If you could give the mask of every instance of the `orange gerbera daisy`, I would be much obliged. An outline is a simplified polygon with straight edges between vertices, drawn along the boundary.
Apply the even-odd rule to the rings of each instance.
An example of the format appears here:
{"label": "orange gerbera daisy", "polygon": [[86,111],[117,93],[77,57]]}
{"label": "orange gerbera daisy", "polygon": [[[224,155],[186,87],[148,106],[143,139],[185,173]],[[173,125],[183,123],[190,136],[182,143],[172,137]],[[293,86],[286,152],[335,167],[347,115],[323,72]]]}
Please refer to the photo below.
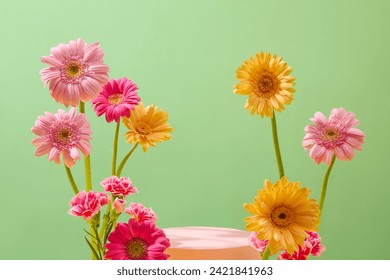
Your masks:
{"label": "orange gerbera daisy", "polygon": [[142,147],[145,152],[147,151],[149,146],[155,146],[159,142],[170,139],[171,135],[168,133],[173,131],[173,128],[167,123],[168,117],[168,113],[162,110],[158,109],[158,107],[154,105],[150,105],[145,108],[142,102],[130,113],[130,118],[124,117],[122,119],[125,125],[129,130],[125,135],[127,142],[132,143],[139,143]]}
{"label": "orange gerbera daisy", "polygon": [[272,254],[276,253],[280,250],[286,250],[290,255],[297,251],[299,247],[304,245],[304,241],[308,236],[307,231],[316,231],[320,221],[319,215],[320,213],[319,207],[314,199],[309,199],[310,190],[306,188],[301,188],[299,182],[289,182],[285,176],[273,185],[269,180],[265,180],[263,190],[259,190],[258,195],[256,196],[253,204],[245,204],[244,208],[250,213],[254,215],[244,219],[248,223],[245,230],[258,232],[258,239],[269,241],[268,245]]}
{"label": "orange gerbera daisy", "polygon": [[234,93],[241,95],[249,95],[245,107],[253,115],[254,113],[258,114],[262,117],[265,115],[272,118],[274,109],[279,112],[284,109],[284,104],[290,104],[293,99],[293,94],[295,91],[293,88],[295,78],[289,75],[293,69],[280,57],[267,53],[261,52],[250,58],[250,60],[243,63],[236,71],[236,77],[240,80],[238,84],[234,86]]}

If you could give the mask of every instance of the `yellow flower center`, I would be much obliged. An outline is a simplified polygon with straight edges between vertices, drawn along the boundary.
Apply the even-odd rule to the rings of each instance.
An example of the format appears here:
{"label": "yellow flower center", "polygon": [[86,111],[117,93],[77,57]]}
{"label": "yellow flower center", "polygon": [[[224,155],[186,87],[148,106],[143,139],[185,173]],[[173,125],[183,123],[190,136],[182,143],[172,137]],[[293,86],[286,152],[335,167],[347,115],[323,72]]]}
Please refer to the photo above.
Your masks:
{"label": "yellow flower center", "polygon": [[129,258],[132,259],[144,259],[147,253],[147,249],[148,247],[145,241],[140,239],[134,238],[127,243],[126,248],[126,252]]}
{"label": "yellow flower center", "polygon": [[265,98],[263,99],[268,99],[274,95],[279,89],[280,83],[279,79],[272,73],[268,71],[264,71],[258,74],[257,74],[253,82],[253,86],[256,94],[260,97]]}
{"label": "yellow flower center", "polygon": [[67,64],[66,68],[66,72],[68,77],[74,79],[80,77],[82,73],[82,65],[77,61],[71,61]]}
{"label": "yellow flower center", "polygon": [[117,105],[121,103],[122,103],[123,98],[123,94],[117,93],[113,94],[108,97],[108,102],[112,105]]}
{"label": "yellow flower center", "polygon": [[292,224],[293,222],[294,217],[294,213],[291,209],[287,207],[282,205],[283,206],[277,206],[273,208],[269,216],[270,219],[275,226],[281,228],[285,228]]}
{"label": "yellow flower center", "polygon": [[138,133],[143,135],[147,135],[150,134],[151,130],[151,128],[149,124],[143,122],[139,122],[136,126],[135,128]]}

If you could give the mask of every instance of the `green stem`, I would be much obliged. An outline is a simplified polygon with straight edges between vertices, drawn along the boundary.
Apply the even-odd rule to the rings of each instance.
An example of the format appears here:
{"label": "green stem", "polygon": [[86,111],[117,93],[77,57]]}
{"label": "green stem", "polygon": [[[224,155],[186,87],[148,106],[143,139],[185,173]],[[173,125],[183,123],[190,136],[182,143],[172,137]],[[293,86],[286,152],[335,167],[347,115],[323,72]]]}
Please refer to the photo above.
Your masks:
{"label": "green stem", "polygon": [[[107,238],[105,234],[107,231],[107,235],[111,234],[108,231],[109,223],[111,226],[111,230],[116,228],[117,222],[118,219],[121,214],[122,213],[117,213],[115,209],[112,208],[113,203],[117,197],[115,196],[111,196],[111,198],[106,210],[106,212],[103,219],[103,223],[99,233],[99,237],[102,241],[103,247],[104,247],[105,243],[104,243],[106,238]],[[103,254],[104,252],[104,248],[103,249]]]}
{"label": "green stem", "polygon": [[119,216],[119,214],[117,218],[113,220],[113,228],[115,229],[117,225],[117,221]]}
{"label": "green stem", "polygon": [[[112,175],[115,175],[116,173],[117,149],[118,151],[118,138],[120,125],[119,121],[116,126],[114,137],[113,149],[112,166]],[[116,198],[112,197],[110,200],[109,204],[107,206],[106,212],[103,219],[103,223],[99,233],[99,237],[102,241],[105,230],[110,220],[110,213],[112,209],[112,205],[113,201]]]}
{"label": "green stem", "polygon": [[275,111],[272,118],[271,117],[272,128],[273,140],[276,158],[278,167],[279,176],[281,179],[284,175],[284,171],[282,159],[281,154],[278,137],[276,120]]}
{"label": "green stem", "polygon": [[[90,155],[84,157],[84,164],[85,174],[86,190],[87,192],[92,190],[92,181],[91,166]],[[79,109],[80,113],[84,113],[85,115],[85,103],[81,101],[80,101],[79,105]],[[91,239],[91,243],[95,250],[96,249],[97,249],[96,245],[92,242],[93,241],[91,237]],[[94,225],[90,225],[90,232],[93,232],[94,227],[92,226]],[[92,256],[92,259],[97,259],[93,252],[91,252]]]}
{"label": "green stem", "polygon": [[[99,255],[98,257],[94,252],[101,252],[101,249],[99,245],[98,238],[99,238],[98,234],[96,234],[100,225],[100,212],[99,212],[89,221],[90,229],[90,234],[93,236],[90,236],[90,245],[92,246],[91,251],[92,255],[91,256],[92,260],[96,260],[99,259]],[[91,237],[94,236],[95,238]]]}
{"label": "green stem", "polygon": [[64,164],[66,172],[66,173],[72,188],[76,196],[79,191],[76,184],[71,171],[70,168],[69,168],[65,165]]}
{"label": "green stem", "polygon": [[110,213],[112,206],[112,198],[111,198],[106,210],[105,214],[103,218],[103,221],[102,226],[99,233],[99,238],[102,239],[108,223],[110,219]]}
{"label": "green stem", "polygon": [[319,206],[320,210],[320,215],[322,215],[322,211],[326,195],[327,188],[328,182],[329,177],[336,159],[336,158],[335,154],[332,159],[331,163],[328,168],[324,177],[323,181],[321,194]]}
{"label": "green stem", "polygon": [[138,144],[137,142],[132,149],[130,151],[123,159],[120,164],[116,173],[116,176],[119,177],[120,177],[120,175],[128,159],[136,148],[137,148]]}
{"label": "green stem", "polygon": [[120,125],[120,121],[119,121],[116,126],[114,139],[113,148],[112,166],[112,175],[115,175],[116,171],[117,152],[118,148],[118,138]]}
{"label": "green stem", "polygon": [[[90,155],[89,155],[85,157],[84,158],[85,176],[86,184],[86,190],[87,192],[92,190],[92,181],[91,166]],[[80,113],[85,113],[85,103],[81,101],[80,100],[79,109]]]}
{"label": "green stem", "polygon": [[85,173],[86,179],[86,190],[87,192],[92,190],[92,181],[91,168],[90,157],[88,154],[88,156],[84,158]]}
{"label": "green stem", "polygon": [[270,250],[269,245],[267,245],[266,249],[263,254],[262,256],[262,260],[268,260],[270,255]]}
{"label": "green stem", "polygon": [[85,103],[81,101],[80,100],[79,107],[79,112],[81,113],[85,113]]}

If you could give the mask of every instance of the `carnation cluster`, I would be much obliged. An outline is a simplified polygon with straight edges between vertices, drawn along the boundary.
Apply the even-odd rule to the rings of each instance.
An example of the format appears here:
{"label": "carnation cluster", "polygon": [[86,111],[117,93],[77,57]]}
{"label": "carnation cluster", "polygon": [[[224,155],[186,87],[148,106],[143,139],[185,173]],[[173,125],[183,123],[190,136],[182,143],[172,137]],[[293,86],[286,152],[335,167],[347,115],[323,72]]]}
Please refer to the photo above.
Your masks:
{"label": "carnation cluster", "polygon": [[[35,156],[47,156],[49,161],[64,165],[68,180],[74,194],[69,203],[69,214],[84,219],[89,227],[85,239],[90,250],[92,259],[166,260],[169,256],[165,252],[170,243],[163,230],[157,227],[157,216],[153,210],[140,203],[129,201],[130,196],[138,193],[138,189],[134,187],[132,180],[126,176],[121,176],[121,172],[127,172],[125,165],[139,144],[146,153],[148,148],[171,138],[172,127],[168,123],[168,113],[154,105],[145,106],[141,101],[137,85],[127,77],[117,78],[109,78],[109,68],[103,61],[104,53],[98,42],[89,44],[81,38],[66,44],[61,44],[51,49],[50,55],[41,57],[41,61],[48,66],[40,71],[43,84],[48,85],[51,97],[58,103],[71,108],[66,111],[59,108],[56,113],[46,112],[35,121],[32,131],[36,136],[31,143],[36,147]],[[97,117],[104,116],[103,124],[115,123],[111,164],[111,172],[99,184],[94,184],[91,173],[92,131],[86,113],[86,103],[95,112]],[[118,158],[118,147],[120,126],[122,122],[128,130],[123,139],[131,145],[127,153],[119,163]],[[80,183],[74,178],[72,170],[80,159],[84,159],[84,189],[79,189]],[[118,222],[122,213],[128,214],[126,223]],[[104,165],[108,161],[96,163]]]}
{"label": "carnation cluster", "polygon": [[253,203],[244,203],[244,209],[252,215],[245,218],[247,230],[251,232],[248,243],[254,248],[259,251],[262,259],[268,259],[270,256],[282,251],[276,259],[283,260],[305,260],[311,256],[320,256],[325,249],[317,232],[323,212],[329,177],[336,159],[343,161],[349,161],[354,158],[355,150],[362,151],[365,135],[358,127],[359,121],[355,118],[355,114],[342,108],[333,108],[328,119],[322,112],[316,112],[311,120],[313,124],[307,125],[304,129],[306,133],[302,141],[303,146],[315,163],[319,164],[323,162],[328,166],[323,179],[320,201],[310,198],[310,188],[302,187],[299,181],[293,182],[288,180],[284,168],[276,121],[276,112],[281,112],[285,109],[285,105],[290,105],[293,100],[295,78],[291,76],[292,68],[279,56],[264,52],[260,52],[246,61],[236,70],[236,76],[239,82],[234,87],[235,94],[248,96],[245,107],[252,115],[256,114],[263,118],[265,116],[270,118],[279,180],[273,183],[267,179],[264,182],[264,187],[258,191]]}

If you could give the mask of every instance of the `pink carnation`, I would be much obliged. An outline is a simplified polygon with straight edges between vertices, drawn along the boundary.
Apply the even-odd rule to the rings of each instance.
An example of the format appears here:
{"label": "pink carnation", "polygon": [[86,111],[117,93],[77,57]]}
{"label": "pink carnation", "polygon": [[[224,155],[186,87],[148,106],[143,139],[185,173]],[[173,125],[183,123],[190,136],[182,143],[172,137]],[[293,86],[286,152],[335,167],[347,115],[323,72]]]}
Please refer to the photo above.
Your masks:
{"label": "pink carnation", "polygon": [[82,216],[85,220],[89,220],[96,214],[100,211],[101,207],[109,203],[110,199],[108,195],[104,193],[89,191],[90,192],[81,191],[71,199],[70,204],[71,207],[68,213],[74,216]]}
{"label": "pink carnation", "polygon": [[313,232],[307,231],[307,232],[309,235],[310,236],[306,238],[303,245],[310,249],[310,253],[314,256],[319,256],[325,251],[325,247],[321,244],[321,239],[317,232]]}
{"label": "pink carnation", "polygon": [[158,218],[154,211],[150,208],[145,208],[142,204],[138,203],[131,203],[128,208],[125,209],[125,212],[133,217],[136,221],[140,222],[144,222],[147,221],[152,223],[156,223]]}
{"label": "pink carnation", "polygon": [[101,91],[102,86],[108,81],[108,75],[109,67],[103,63],[103,57],[104,53],[97,42],[92,44],[87,44],[80,38],[75,41],[71,41],[67,44],[61,44],[56,47],[51,49],[51,55],[42,57],[40,61],[51,66],[41,70],[41,78],[45,85],[50,84],[49,89],[54,100],[67,106],[71,105],[75,107],[78,105],[80,100],[86,102],[96,97]]}
{"label": "pink carnation", "polygon": [[169,255],[163,252],[171,245],[163,230],[156,227],[155,223],[146,222],[140,223],[131,218],[126,225],[126,223],[119,223],[113,232],[108,237],[109,243],[106,244],[107,251],[104,257],[105,259],[118,260],[164,260],[168,259]]}
{"label": "pink carnation", "polygon": [[116,213],[120,214],[121,213],[124,211],[126,203],[126,201],[117,197],[117,199],[116,197],[113,203],[113,208],[115,209]]}
{"label": "pink carnation", "polygon": [[130,117],[130,111],[134,110],[135,106],[140,102],[140,98],[137,94],[137,86],[130,80],[124,77],[116,80],[112,79],[104,86],[99,96],[92,100],[92,104],[95,111],[99,117],[104,114],[107,122],[111,122],[114,120],[118,123],[123,116]]}
{"label": "pink carnation", "polygon": [[305,149],[309,151],[310,158],[313,158],[316,163],[324,162],[328,165],[330,165],[334,154],[340,160],[351,160],[354,156],[354,149],[361,151],[365,135],[361,130],[354,128],[360,123],[355,117],[354,113],[345,111],[343,108],[338,108],[332,110],[329,120],[320,112],[315,113],[314,118],[309,119],[315,123],[305,127],[306,134],[302,143]]}
{"label": "pink carnation", "polygon": [[282,253],[278,256],[278,260],[304,260],[308,259],[309,255],[311,254],[314,256],[320,256],[325,249],[325,247],[321,244],[321,240],[319,235],[317,234],[319,233],[307,231],[309,235],[304,241],[304,243],[303,247],[299,245],[299,247],[298,251],[296,251],[291,255],[286,251]]}
{"label": "pink carnation", "polygon": [[33,139],[32,144],[37,147],[35,154],[37,156],[48,154],[49,161],[53,161],[60,165],[60,156],[62,155],[64,162],[67,167],[72,167],[80,157],[79,151],[81,151],[84,156],[88,156],[91,149],[90,141],[92,132],[90,129],[90,125],[86,118],[86,115],[82,113],[77,113],[74,107],[67,113],[60,109],[59,109],[56,115],[46,111],[45,116],[39,116],[39,117],[31,131],[39,137]]}
{"label": "pink carnation", "polygon": [[105,190],[115,196],[122,196],[124,197],[130,194],[134,194],[138,192],[138,190],[137,189],[133,187],[132,182],[128,177],[123,177],[119,178],[116,176],[112,176],[105,178],[101,183]]}
{"label": "pink carnation", "polygon": [[258,233],[256,232],[251,232],[251,233],[248,238],[249,244],[255,249],[260,252],[264,252],[268,244],[268,240],[261,240],[257,238]]}

